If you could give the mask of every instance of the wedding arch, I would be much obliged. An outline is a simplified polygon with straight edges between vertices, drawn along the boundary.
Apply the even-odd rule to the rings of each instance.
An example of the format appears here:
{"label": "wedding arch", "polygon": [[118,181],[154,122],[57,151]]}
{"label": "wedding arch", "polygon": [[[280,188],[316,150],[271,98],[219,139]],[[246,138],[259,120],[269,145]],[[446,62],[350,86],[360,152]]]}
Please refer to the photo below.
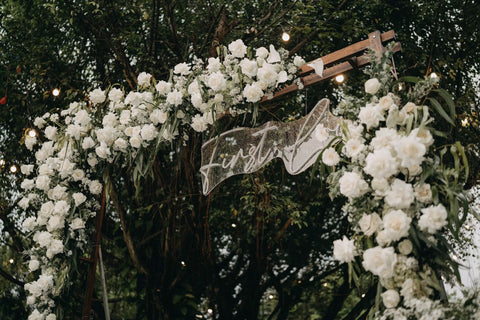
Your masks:
{"label": "wedding arch", "polygon": [[[87,249],[89,229],[96,228],[84,307],[84,318],[89,315],[99,251],[100,233],[105,205],[110,189],[105,170],[132,166],[132,181],[137,187],[151,168],[152,159],[161,144],[189,140],[189,132],[208,132],[219,118],[258,112],[259,104],[335,76],[340,73],[371,63],[362,98],[346,96],[331,115],[327,99],[320,101],[307,117],[288,123],[267,123],[255,128],[234,129],[206,142],[202,151],[202,175],[205,194],[226,178],[236,174],[253,172],[274,157],[281,157],[290,173],[296,174],[315,164],[329,168],[329,196],[347,199],[342,210],[348,215],[352,233],[333,243],[333,256],[339,262],[348,264],[349,280],[357,286],[364,277],[377,284],[363,298],[375,301],[365,316],[392,319],[420,318],[428,314],[430,319],[442,319],[450,310],[442,302],[445,297],[442,278],[449,279],[457,274],[458,264],[450,255],[451,249],[445,234],[454,239],[467,216],[468,198],[463,190],[469,167],[461,143],[444,146],[434,145],[435,137],[446,136],[436,125],[438,119],[455,126],[455,106],[449,95],[438,87],[438,77],[396,79],[396,72],[391,62],[393,53],[401,49],[394,41],[384,48],[382,42],[394,39],[393,30],[382,34],[376,31],[368,39],[306,64],[300,56],[289,57],[287,51],[271,46],[250,50],[240,39],[218,49],[218,56],[205,62],[198,59],[176,65],[167,81],[158,81],[145,72],[138,75],[138,90],[127,92],[120,88],[94,89],[89,93],[88,102],[74,102],[66,109],[36,118],[35,124],[43,133],[41,139],[26,137],[25,146],[35,152],[36,165],[22,165],[24,196],[18,205],[25,210],[33,206],[38,214],[24,220],[23,227],[30,232],[35,245],[26,252],[30,257],[29,268],[38,278],[24,286],[28,293],[27,304],[33,308],[28,320],[42,319],[54,320],[56,299],[68,285],[71,260]],[[127,240],[127,248],[135,264],[136,256]]]}

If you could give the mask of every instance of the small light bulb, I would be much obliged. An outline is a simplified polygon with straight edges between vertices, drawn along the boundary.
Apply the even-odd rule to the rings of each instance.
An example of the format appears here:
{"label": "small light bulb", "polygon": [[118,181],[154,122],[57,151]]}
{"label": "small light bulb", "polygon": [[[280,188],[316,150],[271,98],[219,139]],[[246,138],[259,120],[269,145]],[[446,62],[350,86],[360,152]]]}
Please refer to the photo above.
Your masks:
{"label": "small light bulb", "polygon": [[462,127],[463,125],[464,127],[468,125],[468,118],[465,118],[461,120]]}
{"label": "small light bulb", "polygon": [[430,77],[434,79],[439,77],[438,76],[435,72],[434,73],[433,71],[430,75]]}
{"label": "small light bulb", "polygon": [[214,313],[212,312],[214,311],[210,308],[206,311],[210,314]]}
{"label": "small light bulb", "polygon": [[345,79],[343,75],[341,74],[337,76],[336,75],[335,81],[338,83],[342,83]]}
{"label": "small light bulb", "polygon": [[234,228],[236,228],[237,225],[234,223],[233,223],[230,225]]}
{"label": "small light bulb", "polygon": [[187,264],[183,261],[181,261],[181,264],[184,268],[186,265]]}
{"label": "small light bulb", "polygon": [[322,284],[324,285],[322,286],[327,287],[328,285],[328,283],[326,282]]}
{"label": "small light bulb", "polygon": [[10,168],[10,170],[12,173],[16,173],[17,171],[18,170],[16,165],[12,165]]}
{"label": "small light bulb", "polygon": [[14,262],[14,259],[10,259],[9,262],[11,264],[15,263]]}
{"label": "small light bulb", "polygon": [[0,166],[4,166],[5,164],[5,160],[1,159],[0,160]]}
{"label": "small light bulb", "polygon": [[283,32],[282,36],[282,40],[285,42],[288,42],[290,40],[290,36],[287,32]]}
{"label": "small light bulb", "polygon": [[364,298],[365,296],[365,294],[362,294],[361,297]]}
{"label": "small light bulb", "polygon": [[268,297],[269,299],[273,299],[275,297],[273,295],[269,295]]}
{"label": "small light bulb", "polygon": [[33,129],[31,129],[28,131],[28,135],[32,138],[36,137],[37,134],[35,130]]}
{"label": "small light bulb", "polygon": [[60,90],[57,88],[53,89],[52,92],[53,96],[58,96],[60,94]]}

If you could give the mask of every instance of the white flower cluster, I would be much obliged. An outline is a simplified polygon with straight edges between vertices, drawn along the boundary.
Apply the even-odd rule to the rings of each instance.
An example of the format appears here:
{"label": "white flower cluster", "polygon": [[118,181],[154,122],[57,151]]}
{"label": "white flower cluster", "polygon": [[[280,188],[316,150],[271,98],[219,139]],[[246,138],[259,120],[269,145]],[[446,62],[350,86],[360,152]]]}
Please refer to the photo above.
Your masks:
{"label": "white flower cluster", "polygon": [[[179,131],[191,128],[198,132],[204,132],[217,116],[228,113],[233,115],[251,111],[251,103],[259,102],[264,96],[271,97],[275,89],[288,81],[293,81],[298,68],[306,62],[298,56],[288,63],[284,61],[288,55],[285,50],[277,50],[273,47],[256,49],[254,57],[247,55],[248,50],[241,40],[236,40],[223,50],[222,59],[210,58],[206,64],[196,58],[193,64],[181,63],[174,67],[171,81],[157,81],[148,73],[140,73],[137,80],[138,90],[127,93],[114,87],[108,90],[97,88],[89,92],[90,108],[84,103],[72,103],[66,110],[36,118],[34,124],[44,131],[45,140],[35,151],[36,165],[23,165],[20,170],[26,176],[21,185],[25,194],[18,204],[23,210],[34,209],[37,215],[26,218],[23,222],[24,229],[31,234],[36,245],[28,252],[31,258],[28,264],[30,272],[39,272],[38,280],[25,284],[25,289],[29,294],[27,300],[33,311],[28,319],[54,320],[54,296],[59,294],[63,283],[54,276],[64,270],[66,257],[72,254],[72,250],[82,250],[86,242],[86,227],[88,219],[94,216],[98,206],[97,200],[103,189],[96,168],[121,156],[132,159],[139,150],[163,141],[170,141],[179,136]],[[36,138],[27,137],[26,147],[32,151],[38,142]]]}
{"label": "white flower cluster", "polygon": [[[356,124],[345,120],[342,153],[350,164],[336,173],[339,193],[349,199],[344,209],[355,224],[356,233],[353,239],[344,238],[334,242],[333,256],[337,261],[351,263],[358,255],[364,269],[379,277],[384,290],[381,296],[385,308],[392,309],[402,305],[410,307],[419,301],[427,300],[432,290],[424,276],[432,271],[425,265],[421,271],[409,236],[413,223],[428,238],[434,239],[435,235],[447,225],[447,209],[432,197],[432,189],[430,184],[421,179],[422,167],[428,160],[428,151],[434,140],[427,126],[432,120],[428,113],[428,109],[409,102],[401,106],[400,98],[392,93],[379,98],[375,96],[382,86],[378,79],[374,78],[365,82],[365,90],[371,99],[365,106],[361,107]],[[370,238],[373,245],[362,247],[364,238]],[[423,272],[423,278],[417,274]]]}

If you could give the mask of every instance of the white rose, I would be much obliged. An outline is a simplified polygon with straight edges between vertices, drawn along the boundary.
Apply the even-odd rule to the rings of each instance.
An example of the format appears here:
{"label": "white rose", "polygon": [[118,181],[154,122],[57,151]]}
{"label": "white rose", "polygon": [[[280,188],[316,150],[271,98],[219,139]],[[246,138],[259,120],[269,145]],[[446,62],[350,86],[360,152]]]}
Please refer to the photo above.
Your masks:
{"label": "white rose", "polygon": [[77,218],[73,219],[70,225],[70,229],[74,230],[81,229],[85,228],[85,221],[84,221],[80,218]]}
{"label": "white rose", "polygon": [[247,48],[241,39],[239,39],[233,42],[228,45],[228,49],[234,57],[239,58],[243,58],[245,55],[247,51]]}
{"label": "white rose", "polygon": [[[31,295],[29,295],[26,300],[27,305],[31,306],[32,305],[35,303],[35,297]],[[38,315],[33,315],[33,312],[28,318],[28,320],[35,320],[35,317]],[[38,311],[38,310],[34,310],[34,312],[36,311],[38,314],[39,319],[41,320],[41,315]]]}
{"label": "white rose", "polygon": [[164,81],[159,81],[155,87],[157,91],[160,95],[164,95],[168,94],[171,90],[172,84],[168,82]]}
{"label": "white rose", "polygon": [[354,198],[364,195],[368,190],[368,185],[364,179],[356,172],[345,172],[343,176],[339,179],[340,188],[340,192],[344,195],[349,198]]}
{"label": "white rose", "polygon": [[268,49],[265,48],[265,47],[261,47],[256,49],[256,57],[258,57],[262,59],[264,59],[268,57],[269,53]]}
{"label": "white rose", "polygon": [[305,60],[301,57],[297,55],[294,58],[293,62],[296,67],[300,67],[304,65],[305,64]]}
{"label": "white rose", "polygon": [[355,139],[349,139],[345,144],[343,151],[347,157],[349,157],[353,159],[356,159],[361,153],[365,148],[365,146],[362,141],[358,138],[353,138]]}
{"label": "white rose", "polygon": [[387,308],[395,308],[398,304],[400,300],[400,296],[398,292],[395,290],[390,289],[382,293],[381,295],[383,302],[384,306]]}
{"label": "white rose", "polygon": [[417,185],[415,188],[415,196],[417,200],[423,203],[430,203],[432,200],[432,193],[430,184],[425,183],[421,185]]}
{"label": "white rose", "polygon": [[410,134],[410,136],[412,136],[418,138],[421,143],[425,145],[426,149],[427,148],[433,144],[434,142],[433,136],[432,135],[428,129],[422,128],[424,129],[417,128],[413,130],[412,130]]}
{"label": "white rose", "polygon": [[414,103],[410,102],[409,102],[404,105],[403,110],[407,113],[413,113],[417,107]]}
{"label": "white rose", "polygon": [[365,92],[373,95],[376,94],[379,89],[380,89],[381,85],[377,78],[371,78],[365,82]]}
{"label": "white rose", "polygon": [[149,124],[143,126],[140,133],[143,140],[148,141],[150,141],[156,138],[158,133],[154,125],[153,124]]}
{"label": "white rose", "polygon": [[260,101],[264,94],[258,82],[254,82],[254,83],[246,85],[243,92],[243,96],[245,97],[247,102],[251,102],[254,103]]}
{"label": "white rose", "polygon": [[191,73],[190,66],[189,67],[187,63],[179,63],[181,64],[177,64],[174,68],[174,72],[175,74],[179,74],[185,76],[190,74]]}
{"label": "white rose", "polygon": [[425,153],[426,153],[426,149],[425,145],[420,142],[419,139],[411,135],[407,137],[403,137],[398,140],[395,146],[395,149],[397,153],[397,157],[401,160],[401,166],[407,168],[412,166],[419,165],[423,162]]}
{"label": "white rose", "polygon": [[112,88],[109,92],[108,97],[110,101],[115,102],[120,102],[123,97],[123,91],[120,89],[116,88]]}
{"label": "white rose", "polygon": [[36,117],[34,121],[34,126],[39,127],[37,128],[41,129],[45,126],[46,122],[42,117]]}
{"label": "white rose", "polygon": [[34,217],[28,217],[23,221],[22,226],[29,231],[33,231],[36,225],[36,218]]}
{"label": "white rose", "polygon": [[338,260],[338,261],[347,263],[353,261],[355,256],[357,255],[356,248],[354,242],[354,240],[350,240],[345,236],[344,235],[342,240],[336,240],[333,242],[334,246],[333,251],[334,259]]}
{"label": "white rose", "polygon": [[24,197],[18,202],[18,206],[24,210],[25,210],[29,207],[30,199],[28,197]]}
{"label": "white rose", "polygon": [[73,198],[75,203],[75,206],[79,206],[86,201],[86,197],[83,193],[77,192],[72,195]]}
{"label": "white rose", "polygon": [[115,114],[111,112],[109,112],[109,113],[105,115],[102,121],[103,126],[106,127],[113,127],[117,126],[117,118]]}
{"label": "white rose", "polygon": [[130,137],[129,142],[132,147],[137,149],[141,147],[142,143],[142,139],[140,135],[138,134],[137,134]]}
{"label": "white rose", "polygon": [[57,254],[62,253],[64,249],[64,246],[61,240],[53,239],[48,247],[46,253],[47,258],[51,259],[52,258]]}
{"label": "white rose", "polygon": [[45,136],[50,140],[56,140],[57,130],[57,128],[52,126],[47,126],[45,129]]}
{"label": "white rose", "polygon": [[413,245],[411,241],[407,239],[405,239],[398,244],[398,248],[400,253],[406,256],[410,254],[411,253],[413,249]]}
{"label": "white rose", "polygon": [[214,58],[212,57],[208,59],[207,70],[211,73],[219,71],[222,65],[219,59],[220,58]]}
{"label": "white rose", "polygon": [[111,155],[111,153],[109,148],[103,141],[99,146],[95,148],[95,152],[99,158],[106,159]]}
{"label": "white rose", "polygon": [[47,225],[47,230],[50,232],[60,229],[64,227],[64,218],[63,216],[55,215],[49,218]]}
{"label": "white rose", "polygon": [[91,153],[88,155],[87,162],[92,168],[96,166],[97,163],[98,165],[98,161],[94,154]]}
{"label": "white rose", "polygon": [[226,89],[226,85],[227,83],[225,78],[223,74],[219,71],[213,73],[208,76],[207,85],[216,92],[221,91]]}
{"label": "white rose", "polygon": [[138,76],[137,78],[137,82],[139,87],[148,87],[150,84],[152,76],[151,74],[145,72],[141,72]]}
{"label": "white rose", "polygon": [[21,184],[21,188],[25,190],[29,190],[33,188],[34,188],[35,184],[33,179],[24,179]]}
{"label": "white rose", "polygon": [[406,215],[406,213],[401,210],[394,210],[387,213],[383,218],[383,222],[384,230],[391,241],[397,241],[404,237],[408,236],[408,232],[410,228],[411,221],[412,219]]}
{"label": "white rose", "polygon": [[59,200],[61,201],[57,201],[54,206],[53,213],[59,215],[63,216],[67,215],[70,208],[69,204],[65,201],[63,200]]}
{"label": "white rose", "polygon": [[276,70],[275,69],[274,65],[268,63],[264,63],[262,67],[258,69],[257,73],[257,77],[259,81],[264,83],[268,86],[270,86],[275,85],[278,79],[278,74]]}
{"label": "white rose", "polygon": [[393,247],[383,248],[378,246],[373,248],[367,249],[363,254],[363,260],[362,264],[365,269],[366,270],[382,278],[391,278],[394,274],[394,267],[397,261],[397,257]]}
{"label": "white rose", "polygon": [[143,98],[142,94],[140,92],[136,92],[132,91],[130,92],[129,92],[124,101],[125,104],[128,105],[132,105],[133,107],[137,107],[141,104],[142,104],[144,99]]}
{"label": "white rose", "polygon": [[374,147],[374,149],[388,148],[389,149],[393,150],[395,145],[397,144],[398,139],[400,139],[400,137],[395,129],[388,128],[382,127],[384,128],[381,128],[375,132],[375,136],[372,140],[370,145]]}
{"label": "white rose", "polygon": [[436,233],[438,231],[447,225],[447,218],[448,214],[445,208],[442,204],[435,206],[432,205],[428,207],[421,210],[422,214],[418,222],[419,227],[422,231],[426,231],[432,234]]}
{"label": "white rose", "polygon": [[381,114],[381,109],[376,105],[367,104],[365,107],[360,108],[360,111],[358,115],[360,122],[366,125],[367,129],[378,127],[380,121],[384,121],[385,119],[382,113]]}
{"label": "white rose", "polygon": [[46,320],[57,320],[57,318],[55,314],[52,313],[48,315],[45,319]]}
{"label": "white rose", "polygon": [[98,88],[90,92],[89,95],[90,100],[95,106],[95,104],[99,104],[104,102],[106,98],[105,93],[104,91]]}
{"label": "white rose", "polygon": [[94,140],[90,137],[85,137],[82,142],[82,148],[85,150],[92,148],[95,144]]}
{"label": "white rose", "polygon": [[40,175],[42,176],[38,176],[36,182],[36,187],[41,190],[46,191],[50,188],[50,177],[45,175]]}
{"label": "white rose", "polygon": [[167,103],[168,103],[175,106],[182,104],[183,95],[180,91],[176,90],[172,90],[174,91],[168,93],[167,96],[167,100],[166,98]]}
{"label": "white rose", "polygon": [[379,99],[379,105],[380,109],[385,111],[389,110],[391,105],[394,104],[394,99],[393,101],[392,95],[390,92],[389,94]]}
{"label": "white rose", "polygon": [[72,177],[74,181],[78,181],[82,180],[85,176],[85,174],[83,170],[81,169],[75,169],[74,171],[73,169]]}
{"label": "white rose", "polygon": [[168,117],[168,113],[160,110],[161,109],[155,109],[150,115],[150,119],[154,125],[161,124],[165,123]]}
{"label": "white rose", "polygon": [[37,138],[35,137],[26,136],[25,141],[25,146],[28,150],[32,151],[33,150],[33,146],[37,143]]}
{"label": "white rose", "polygon": [[53,188],[54,189],[49,190],[49,198],[53,200],[63,200],[67,198],[67,188],[63,186],[59,185],[58,185]]}
{"label": "white rose", "polygon": [[396,160],[392,155],[389,150],[384,148],[385,149],[378,149],[373,152],[368,154],[366,158],[366,164],[364,170],[368,174],[377,179],[387,179],[398,172],[398,168]]}
{"label": "white rose", "polygon": [[101,193],[103,189],[103,187],[101,183],[97,180],[92,180],[94,181],[90,181],[89,188],[90,192],[94,195],[97,195]]}
{"label": "white rose", "polygon": [[192,119],[191,127],[196,131],[198,132],[202,132],[206,130],[208,128],[208,124],[205,118],[202,116],[198,114],[197,113]]}
{"label": "white rose", "polygon": [[66,130],[66,135],[71,137],[79,141],[82,129],[82,128],[80,125],[72,124],[68,126]]}
{"label": "white rose", "polygon": [[42,204],[40,210],[40,214],[44,216],[50,216],[53,212],[55,206],[53,202],[51,201],[49,201]]}
{"label": "white rose", "polygon": [[38,269],[40,265],[39,261],[35,259],[31,259],[29,262],[28,268],[29,266],[29,271],[32,272],[38,270]]}
{"label": "white rose", "polygon": [[334,148],[330,147],[325,150],[324,151],[322,155],[322,161],[325,165],[330,166],[334,166],[338,164],[340,160],[340,157]]}
{"label": "white rose", "polygon": [[378,231],[382,224],[382,221],[380,217],[377,213],[372,213],[374,214],[364,214],[360,220],[359,219],[358,224],[361,230],[365,235],[370,236],[374,234],[374,233]]}
{"label": "white rose", "polygon": [[412,185],[398,179],[395,179],[391,186],[391,189],[386,193],[385,200],[386,204],[393,208],[400,209],[405,209],[410,207],[414,200],[414,193]]}
{"label": "white rose", "polygon": [[43,175],[52,176],[54,172],[54,171],[51,166],[45,163],[41,165],[40,164],[38,171],[39,175]]}
{"label": "white rose", "polygon": [[242,70],[243,73],[249,77],[252,78],[256,76],[258,68],[257,62],[253,60],[250,60],[245,58],[240,62],[240,66]]}
{"label": "white rose", "polygon": [[389,184],[387,179],[382,178],[376,179],[378,178],[373,178],[371,182],[371,186],[374,191],[375,189],[375,194],[379,196],[385,196],[386,192],[390,190],[390,184]]}
{"label": "white rose", "polygon": [[201,94],[199,93],[195,93],[191,95],[191,102],[194,107],[198,109],[200,109],[203,103],[203,99]]}
{"label": "white rose", "polygon": [[125,152],[128,147],[128,142],[122,138],[119,138],[115,140],[114,145],[114,149],[123,152]]}
{"label": "white rose", "polygon": [[49,245],[52,240],[52,234],[46,231],[40,231],[42,232],[37,232],[34,236],[34,241],[36,241],[41,247],[45,247]]}
{"label": "white rose", "polygon": [[34,165],[21,165],[20,169],[21,169],[22,174],[27,175],[31,174],[32,173],[34,169]]}

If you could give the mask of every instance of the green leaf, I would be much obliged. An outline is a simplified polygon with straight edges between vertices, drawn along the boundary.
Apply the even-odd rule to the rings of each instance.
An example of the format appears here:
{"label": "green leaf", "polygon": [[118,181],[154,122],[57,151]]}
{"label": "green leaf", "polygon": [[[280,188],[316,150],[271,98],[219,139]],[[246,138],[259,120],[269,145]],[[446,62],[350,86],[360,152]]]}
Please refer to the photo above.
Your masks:
{"label": "green leaf", "polygon": [[432,107],[448,122],[453,126],[455,126],[455,122],[452,119],[445,111],[439,102],[434,98],[428,98],[428,100],[432,103]]}
{"label": "green leaf", "polygon": [[400,78],[399,77],[398,82],[406,82],[415,83],[415,84],[421,80],[421,78],[412,76],[405,76]]}
{"label": "green leaf", "polygon": [[449,106],[449,112],[452,119],[455,119],[456,117],[455,104],[453,100],[451,95],[446,91],[443,89],[438,89],[433,91],[437,93],[446,101],[448,108]]}

